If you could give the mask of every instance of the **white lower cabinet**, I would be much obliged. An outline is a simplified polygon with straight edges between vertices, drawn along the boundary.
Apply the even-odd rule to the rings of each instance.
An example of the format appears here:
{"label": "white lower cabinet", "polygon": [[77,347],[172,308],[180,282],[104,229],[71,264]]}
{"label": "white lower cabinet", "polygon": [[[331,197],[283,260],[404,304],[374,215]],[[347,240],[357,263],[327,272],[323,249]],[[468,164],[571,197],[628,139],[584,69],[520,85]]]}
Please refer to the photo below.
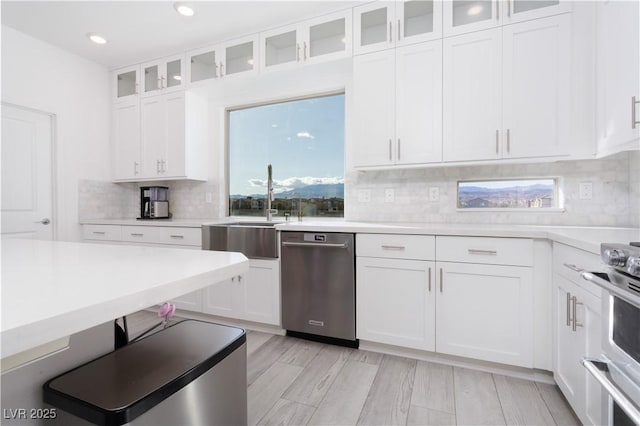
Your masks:
{"label": "white lower cabinet", "polygon": [[[440,237],[392,235],[388,236],[359,234],[357,241],[356,277],[357,305],[357,338],[369,341],[531,368],[533,367],[533,274],[531,249],[533,241],[524,239]],[[514,250],[520,253],[516,261],[527,266],[510,264]],[[420,237],[425,250],[419,250],[417,244]],[[493,264],[489,262],[502,262],[506,264]]]}
{"label": "white lower cabinet", "polygon": [[239,275],[228,280],[214,284],[203,290],[203,295],[202,313],[275,325],[280,325],[280,285],[279,260],[268,260],[250,259],[249,271],[245,274]]}
{"label": "white lower cabinet", "polygon": [[586,357],[601,358],[602,322],[600,289],[582,279],[576,269],[581,270],[599,271],[604,266],[597,255],[559,244],[554,244],[553,252],[554,262],[553,282],[554,286],[553,302],[554,310],[553,316],[554,332],[554,378],[560,389],[580,420],[585,425],[602,425],[601,387],[582,365],[581,360]]}
{"label": "white lower cabinet", "polygon": [[531,368],[533,367],[533,289],[532,268],[527,267],[460,263],[438,262],[437,267],[436,348],[436,352]]}
{"label": "white lower cabinet", "polygon": [[435,351],[435,297],[432,280],[434,262],[427,261],[358,257],[356,261],[357,291],[357,338],[371,341],[418,349]]}

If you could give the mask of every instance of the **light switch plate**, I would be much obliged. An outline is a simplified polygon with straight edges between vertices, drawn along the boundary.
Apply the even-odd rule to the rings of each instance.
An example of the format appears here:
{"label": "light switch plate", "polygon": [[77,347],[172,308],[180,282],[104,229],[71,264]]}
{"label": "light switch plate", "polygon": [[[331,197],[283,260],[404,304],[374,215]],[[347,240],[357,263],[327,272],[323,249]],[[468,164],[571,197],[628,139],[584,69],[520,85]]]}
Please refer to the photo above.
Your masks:
{"label": "light switch plate", "polygon": [[365,189],[360,189],[362,190],[358,190],[357,196],[358,200],[358,202],[363,203],[367,203],[371,201],[371,190]]}
{"label": "light switch plate", "polygon": [[439,199],[439,188],[437,187],[429,187],[429,201],[434,202],[438,201]]}
{"label": "light switch plate", "polygon": [[591,200],[593,195],[593,191],[592,182],[581,182],[579,185],[579,199],[587,200]]}

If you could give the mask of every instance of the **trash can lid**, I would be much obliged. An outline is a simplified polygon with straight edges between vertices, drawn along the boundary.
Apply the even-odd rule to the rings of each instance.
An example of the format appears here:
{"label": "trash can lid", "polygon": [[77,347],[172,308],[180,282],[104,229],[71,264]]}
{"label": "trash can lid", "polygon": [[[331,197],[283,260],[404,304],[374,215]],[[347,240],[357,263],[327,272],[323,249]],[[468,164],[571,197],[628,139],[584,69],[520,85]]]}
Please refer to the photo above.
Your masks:
{"label": "trash can lid", "polygon": [[205,373],[246,341],[245,331],[241,329],[197,320],[185,320],[149,336],[60,375],[44,384],[44,400],[48,403],[97,424],[118,425],[129,422],[155,406]]}

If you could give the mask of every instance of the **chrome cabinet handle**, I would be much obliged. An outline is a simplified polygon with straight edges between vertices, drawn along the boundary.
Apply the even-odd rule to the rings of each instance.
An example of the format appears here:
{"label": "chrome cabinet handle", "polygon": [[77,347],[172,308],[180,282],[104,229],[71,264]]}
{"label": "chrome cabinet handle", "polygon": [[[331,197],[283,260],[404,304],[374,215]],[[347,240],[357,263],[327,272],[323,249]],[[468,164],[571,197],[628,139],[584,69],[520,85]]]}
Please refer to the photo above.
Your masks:
{"label": "chrome cabinet handle", "polygon": [[580,273],[584,271],[584,270],[576,266],[576,265],[564,263],[563,266],[573,271]]}
{"label": "chrome cabinet handle", "polygon": [[401,150],[400,145],[401,147],[401,142],[400,138],[398,138],[397,147],[397,160],[400,160],[401,156]]}
{"label": "chrome cabinet handle", "polygon": [[405,246],[387,245],[381,245],[381,248],[384,250],[405,250],[406,247]]}
{"label": "chrome cabinet handle", "polygon": [[300,47],[299,43],[296,43],[296,61],[299,62],[300,60]]}
{"label": "chrome cabinet handle", "polygon": [[160,77],[158,78],[157,79],[157,85],[156,89],[162,89],[162,81]]}
{"label": "chrome cabinet handle", "polygon": [[444,269],[440,268],[440,282],[439,280],[440,287],[440,291],[442,294],[443,290],[443,270]]}
{"label": "chrome cabinet handle", "polygon": [[507,153],[510,153],[510,129],[507,129],[506,135],[507,143]]}
{"label": "chrome cabinet handle", "polygon": [[431,275],[432,269],[430,266],[428,269],[428,292],[430,293],[431,291],[432,279]]}
{"label": "chrome cabinet handle", "polygon": [[401,37],[401,21],[399,20],[398,19],[397,40],[400,41]]}
{"label": "chrome cabinet handle", "polygon": [[306,60],[307,58],[307,44],[305,40],[303,43],[303,59]]}
{"label": "chrome cabinet handle", "polygon": [[104,231],[93,231],[92,233],[96,235],[104,235],[107,233]]}
{"label": "chrome cabinet handle", "polygon": [[163,75],[161,78],[161,89],[163,89],[167,88],[167,83],[165,83],[166,79]]}
{"label": "chrome cabinet handle", "polygon": [[571,296],[570,292],[567,292],[566,295],[566,326],[571,326]]}
{"label": "chrome cabinet handle", "polygon": [[139,164],[138,162],[134,162],[134,175],[138,175],[139,173],[139,171],[138,166],[139,168]]}
{"label": "chrome cabinet handle", "polygon": [[347,244],[343,244],[321,243],[306,243],[286,242],[282,242],[282,246],[289,247],[308,247],[331,248],[347,248]]}
{"label": "chrome cabinet handle", "polygon": [[634,403],[628,398],[626,394],[619,389],[611,378],[611,375],[609,369],[609,363],[598,359],[584,358],[581,363],[611,397],[616,403],[629,417],[634,424],[640,424],[640,411]]}
{"label": "chrome cabinet handle", "polygon": [[51,223],[51,222],[49,218],[44,218],[39,221],[36,221],[32,223],[47,225]]}
{"label": "chrome cabinet handle", "polygon": [[220,63],[220,77],[223,77],[224,75],[224,65],[221,61]]}
{"label": "chrome cabinet handle", "polygon": [[179,239],[183,239],[185,238],[184,235],[181,235],[174,234],[170,235],[170,238]]}
{"label": "chrome cabinet handle", "polygon": [[389,139],[389,159],[391,162],[392,158],[392,139]]}
{"label": "chrome cabinet handle", "polygon": [[577,327],[582,327],[583,325],[582,323],[578,323],[577,320],[577,313],[576,306],[579,305],[583,305],[583,303],[579,302],[577,302],[577,298],[576,296],[572,296],[572,306],[573,312],[572,327],[572,331],[577,331]]}
{"label": "chrome cabinet handle", "polygon": [[219,77],[218,72],[218,65],[215,61],[214,59],[214,78],[218,78]]}
{"label": "chrome cabinet handle", "polygon": [[496,154],[499,154],[499,130],[496,130],[495,137],[495,144]]}
{"label": "chrome cabinet handle", "polygon": [[632,129],[635,129],[637,124],[640,124],[640,120],[639,122],[636,118],[636,104],[640,103],[640,101],[638,101],[636,100],[636,96],[633,96],[632,99]]}
{"label": "chrome cabinet handle", "polygon": [[497,251],[495,250],[475,249],[468,249],[468,253],[471,254],[491,255],[497,255]]}
{"label": "chrome cabinet handle", "polygon": [[131,236],[140,237],[144,236],[144,234],[142,233],[130,233]]}
{"label": "chrome cabinet handle", "polygon": [[389,22],[389,43],[392,43],[392,22]]}

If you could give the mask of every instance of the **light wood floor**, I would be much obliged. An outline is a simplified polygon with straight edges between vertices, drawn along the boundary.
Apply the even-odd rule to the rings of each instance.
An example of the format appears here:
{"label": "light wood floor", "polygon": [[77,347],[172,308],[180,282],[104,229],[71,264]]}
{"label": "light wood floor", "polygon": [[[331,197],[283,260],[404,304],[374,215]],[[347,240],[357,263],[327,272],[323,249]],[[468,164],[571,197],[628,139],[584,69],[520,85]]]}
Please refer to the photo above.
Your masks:
{"label": "light wood floor", "polygon": [[[365,351],[339,347],[288,337],[247,331],[248,409],[249,424],[280,425],[527,425],[579,425],[580,423],[556,386],[472,370]],[[130,331],[143,330],[158,320],[147,312],[128,317]]]}

